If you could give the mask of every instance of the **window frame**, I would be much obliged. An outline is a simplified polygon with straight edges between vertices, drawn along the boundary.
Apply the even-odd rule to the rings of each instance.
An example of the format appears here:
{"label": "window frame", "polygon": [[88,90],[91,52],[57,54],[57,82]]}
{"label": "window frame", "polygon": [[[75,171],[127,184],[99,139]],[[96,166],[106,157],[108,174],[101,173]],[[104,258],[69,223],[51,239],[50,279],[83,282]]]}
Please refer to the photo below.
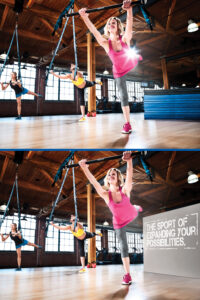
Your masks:
{"label": "window frame", "polygon": [[[46,250],[46,245],[47,247],[46,241],[49,237],[45,237],[45,243],[44,252],[47,253],[75,253],[75,247],[76,249],[75,243],[75,239],[73,235],[71,234],[69,230],[65,231],[67,232],[63,231],[61,232],[60,230],[55,228],[53,226],[48,228],[52,228],[53,232],[55,231],[55,232],[57,231],[58,238],[57,239],[57,250]],[[72,235],[72,238],[68,239],[73,241],[73,249],[72,251],[66,250],[67,251],[62,250],[62,251],[60,250],[61,246],[61,234],[63,234],[63,233],[68,235],[70,236]],[[66,223],[65,225],[61,222],[62,223],[56,223],[58,226],[66,226],[70,225],[70,223]],[[51,237],[53,239],[56,237]]]}

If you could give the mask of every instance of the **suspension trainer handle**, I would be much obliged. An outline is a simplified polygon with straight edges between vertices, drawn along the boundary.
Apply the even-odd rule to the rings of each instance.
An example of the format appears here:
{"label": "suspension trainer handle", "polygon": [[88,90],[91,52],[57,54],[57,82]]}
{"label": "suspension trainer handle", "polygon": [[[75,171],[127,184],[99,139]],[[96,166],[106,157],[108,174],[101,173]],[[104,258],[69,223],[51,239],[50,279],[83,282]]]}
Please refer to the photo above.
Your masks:
{"label": "suspension trainer handle", "polygon": [[[98,12],[99,11],[107,10],[121,7],[123,6],[123,3],[119,4],[117,4],[108,6],[102,7],[91,9],[86,10],[86,13]],[[66,14],[65,17],[79,16],[78,15],[80,14],[78,12],[74,13]],[[132,6],[137,5],[142,3],[142,1],[134,1],[136,2],[132,2],[131,5]]]}
{"label": "suspension trainer handle", "polygon": [[[87,161],[86,164],[90,164],[102,162],[116,159],[119,159],[123,157],[123,154],[121,154],[119,155],[114,156],[103,158],[97,159],[95,160]],[[79,164],[70,164],[72,165],[67,165],[66,168],[80,167],[79,166]],[[132,153],[131,156],[133,157],[142,155],[141,154],[141,152],[136,152],[138,153]]]}

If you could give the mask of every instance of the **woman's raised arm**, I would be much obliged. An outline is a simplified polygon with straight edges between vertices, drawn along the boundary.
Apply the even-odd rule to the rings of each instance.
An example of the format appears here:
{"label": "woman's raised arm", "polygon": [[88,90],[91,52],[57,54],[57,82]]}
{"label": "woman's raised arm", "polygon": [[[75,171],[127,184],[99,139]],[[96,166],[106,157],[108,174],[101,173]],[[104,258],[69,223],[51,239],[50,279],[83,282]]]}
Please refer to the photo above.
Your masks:
{"label": "woman's raised arm", "polygon": [[105,39],[102,35],[97,29],[94,24],[93,24],[89,18],[88,14],[86,12],[87,8],[83,8],[79,10],[79,13],[83,20],[85,24],[88,28],[92,34],[93,34],[100,46],[102,46],[105,50],[107,53],[109,50],[109,45],[107,39]]}
{"label": "woman's raised arm", "polygon": [[103,188],[96,179],[90,171],[88,165],[87,166],[86,161],[88,160],[84,159],[80,161],[79,160],[79,164],[83,171],[86,176],[90,182],[94,187],[99,195],[99,196],[105,200],[105,201],[107,205],[109,201],[109,196],[107,191],[103,189]]}

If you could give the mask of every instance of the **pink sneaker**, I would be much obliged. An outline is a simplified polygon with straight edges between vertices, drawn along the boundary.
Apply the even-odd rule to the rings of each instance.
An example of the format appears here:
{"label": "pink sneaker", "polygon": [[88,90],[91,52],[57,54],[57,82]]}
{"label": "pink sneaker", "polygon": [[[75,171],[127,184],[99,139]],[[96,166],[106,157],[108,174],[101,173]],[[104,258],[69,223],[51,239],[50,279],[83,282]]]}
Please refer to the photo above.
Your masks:
{"label": "pink sneaker", "polygon": [[124,275],[122,283],[124,285],[128,285],[132,283],[132,279],[129,273],[128,273]]}
{"label": "pink sneaker", "polygon": [[132,128],[129,122],[125,123],[121,132],[125,134],[128,134],[132,132]]}

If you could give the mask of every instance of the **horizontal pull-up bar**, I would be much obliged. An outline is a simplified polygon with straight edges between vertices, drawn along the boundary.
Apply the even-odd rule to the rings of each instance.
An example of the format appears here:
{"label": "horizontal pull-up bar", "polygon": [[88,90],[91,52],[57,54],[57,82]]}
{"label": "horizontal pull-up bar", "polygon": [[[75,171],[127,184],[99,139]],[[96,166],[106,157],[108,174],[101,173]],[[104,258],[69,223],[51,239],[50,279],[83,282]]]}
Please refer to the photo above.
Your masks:
{"label": "horizontal pull-up bar", "polygon": [[[117,4],[108,6],[102,7],[91,9],[86,10],[86,13],[98,12],[99,11],[112,9],[120,7],[124,6],[123,5],[123,3],[119,4]],[[79,15],[79,13],[78,12],[74,13],[66,14],[65,17],[70,17]],[[142,4],[142,1],[136,1],[131,3],[132,6],[140,4]]]}
{"label": "horizontal pull-up bar", "polygon": [[[103,158],[97,159],[96,160],[86,161],[86,164],[90,164],[102,162],[116,159],[119,159],[123,157],[123,154],[119,155]],[[71,165],[66,165],[66,169],[67,168],[79,167],[79,164],[69,164]],[[132,153],[131,156],[133,157],[142,155],[141,154],[141,152],[136,152],[138,153]]]}

